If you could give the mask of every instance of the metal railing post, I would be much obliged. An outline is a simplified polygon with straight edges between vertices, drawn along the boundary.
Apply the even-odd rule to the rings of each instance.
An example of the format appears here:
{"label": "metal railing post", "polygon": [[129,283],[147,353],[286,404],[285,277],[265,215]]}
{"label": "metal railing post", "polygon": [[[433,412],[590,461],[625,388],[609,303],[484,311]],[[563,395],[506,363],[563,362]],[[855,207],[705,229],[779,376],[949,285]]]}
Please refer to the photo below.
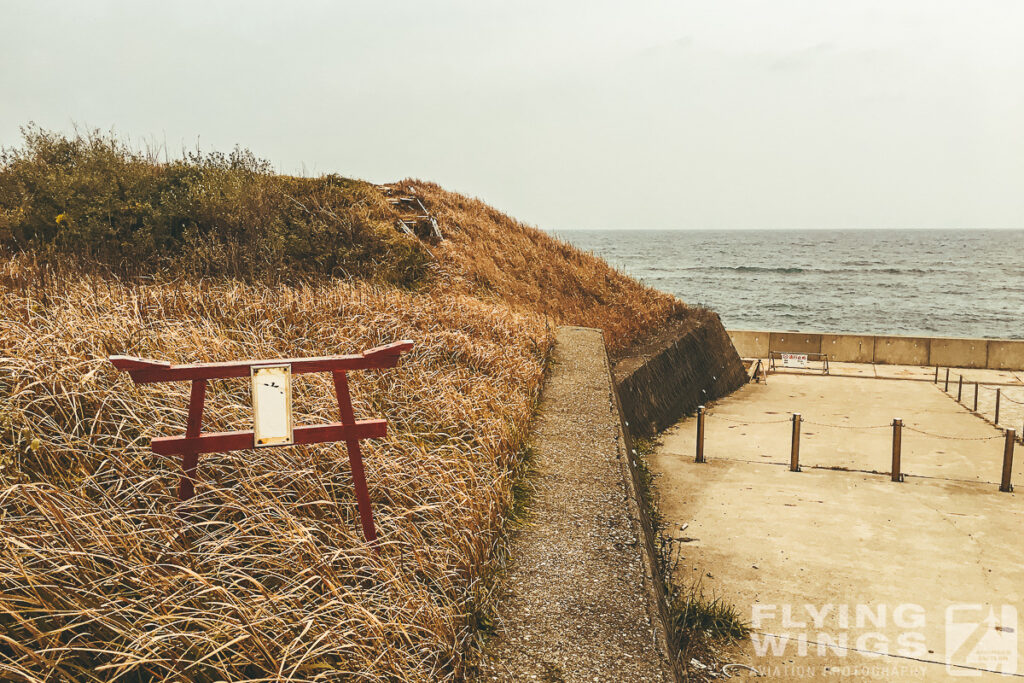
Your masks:
{"label": "metal railing post", "polygon": [[696,446],[695,463],[702,463],[706,462],[704,454],[704,440],[705,418],[705,407],[702,405],[697,407],[697,425]]}
{"label": "metal railing post", "polygon": [[1011,482],[1012,466],[1015,438],[1015,429],[1007,429],[1005,432],[1005,440],[1000,491],[1005,492],[1013,492],[1013,487]]}
{"label": "metal railing post", "polygon": [[978,406],[979,386],[976,381],[974,389],[974,393],[973,412],[978,412]]}
{"label": "metal railing post", "polygon": [[794,472],[801,471],[799,463],[800,430],[801,418],[801,413],[794,413],[792,417],[793,426],[792,431],[791,451],[790,470]]}
{"label": "metal railing post", "polygon": [[944,391],[948,392],[949,380],[950,370],[948,367],[946,370],[945,376]]}
{"label": "metal railing post", "polygon": [[962,395],[963,381],[963,377],[964,376],[960,375],[958,381],[958,386],[957,401],[961,403]]}
{"label": "metal railing post", "polygon": [[892,425],[893,429],[892,438],[892,463],[891,480],[894,482],[902,482],[904,478],[901,472],[901,440],[903,423],[901,418],[894,418]]}
{"label": "metal railing post", "polygon": [[994,417],[994,422],[997,426],[999,424],[1000,412],[1001,393],[1001,389],[997,387],[996,391],[996,395]]}

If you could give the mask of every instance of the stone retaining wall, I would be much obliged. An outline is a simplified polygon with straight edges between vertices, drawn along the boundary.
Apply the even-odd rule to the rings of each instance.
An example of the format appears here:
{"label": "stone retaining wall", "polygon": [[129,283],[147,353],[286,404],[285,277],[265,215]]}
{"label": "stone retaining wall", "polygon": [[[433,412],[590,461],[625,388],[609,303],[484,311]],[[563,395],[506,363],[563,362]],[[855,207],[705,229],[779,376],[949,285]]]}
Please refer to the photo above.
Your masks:
{"label": "stone retaining wall", "polygon": [[697,406],[721,397],[742,386],[747,380],[746,370],[718,315],[708,311],[698,324],[676,335],[670,335],[656,348],[639,357],[622,358],[615,364],[614,373],[622,409],[632,435],[647,436],[671,426],[682,416],[694,412]]}

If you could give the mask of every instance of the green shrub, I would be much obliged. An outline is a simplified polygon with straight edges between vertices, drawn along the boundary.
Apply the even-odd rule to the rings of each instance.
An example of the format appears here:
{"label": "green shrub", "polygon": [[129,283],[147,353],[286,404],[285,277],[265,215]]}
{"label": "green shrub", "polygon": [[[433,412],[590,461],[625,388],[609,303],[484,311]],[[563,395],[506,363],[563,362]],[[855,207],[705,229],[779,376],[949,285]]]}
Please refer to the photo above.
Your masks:
{"label": "green shrub", "polygon": [[268,163],[239,147],[230,153],[185,153],[181,158],[165,162],[134,149],[114,137],[97,132],[71,137],[30,126],[23,129],[24,146],[0,153],[0,246],[11,251],[32,251],[64,261],[69,258],[103,265],[116,274],[133,275],[168,269],[198,275],[223,275],[262,280],[295,279],[310,275],[352,276],[411,286],[424,277],[430,262],[429,253],[416,241],[395,233],[391,209],[375,185],[331,175],[311,179],[275,175]]}

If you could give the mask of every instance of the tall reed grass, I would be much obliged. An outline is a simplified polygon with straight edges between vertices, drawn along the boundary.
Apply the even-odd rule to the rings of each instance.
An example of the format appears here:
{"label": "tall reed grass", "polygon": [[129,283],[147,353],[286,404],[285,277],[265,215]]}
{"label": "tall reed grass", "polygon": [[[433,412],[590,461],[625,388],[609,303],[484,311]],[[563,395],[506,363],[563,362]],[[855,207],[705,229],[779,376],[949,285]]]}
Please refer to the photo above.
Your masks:
{"label": "tall reed grass", "polygon": [[24,145],[0,152],[0,249],[31,253],[49,263],[99,265],[111,275],[137,277],[157,274],[194,277],[227,276],[251,282],[295,282],[317,277],[358,278],[412,289],[434,287],[447,292],[460,292],[548,318],[554,323],[602,327],[612,354],[622,353],[669,320],[691,315],[680,300],[639,283],[595,256],[507,216],[480,201],[446,191],[431,183],[408,179],[398,184],[403,192],[411,188],[440,223],[447,240],[432,246],[394,230],[397,213],[378,186],[332,175],[315,178],[296,178],[274,174],[269,164],[242,148],[228,154],[187,152],[180,158],[160,160],[156,153],[136,150],[113,136],[95,132],[70,136],[30,126],[23,129]]}
{"label": "tall reed grass", "polygon": [[[471,200],[419,181],[408,181],[441,222],[446,241],[430,245],[392,230],[395,215],[379,187],[332,176],[312,179],[280,177],[246,151],[160,161],[101,134],[70,137],[27,128],[25,145],[0,157],[0,679],[27,681],[200,681],[453,680],[462,677],[485,613],[495,550],[517,498],[527,435],[556,323],[602,327],[613,351],[623,352],[660,326],[693,313],[680,301],[635,282],[598,259]],[[362,543],[346,455],[339,443],[202,456],[197,497],[184,509],[174,497],[180,463],[152,455],[148,439],[184,431],[188,384],[134,385],[105,361],[110,354],[131,354],[181,363],[348,353],[404,338],[417,344],[395,370],[351,374],[357,416],[389,419],[388,437],[364,443],[370,492],[382,542],[375,552]],[[203,429],[240,429],[252,421],[249,391],[243,380],[211,382]],[[337,404],[326,374],[296,377],[294,405],[298,424],[336,419]]]}
{"label": "tall reed grass", "polygon": [[[458,677],[486,584],[489,558],[512,500],[513,472],[521,452],[551,339],[541,320],[460,295],[414,293],[358,282],[269,287],[227,280],[129,284],[89,275],[50,277],[40,291],[40,275],[21,257],[0,266],[0,678],[19,680],[440,680]],[[123,352],[180,362],[348,353],[408,336],[417,346],[393,371],[351,373],[357,415],[389,418],[387,439],[363,442],[371,494],[383,543],[372,553],[361,539],[346,456],[340,444],[251,451],[202,457],[198,497],[187,514],[175,501],[179,462],[156,457],[148,450],[148,437],[184,430],[188,384],[134,385],[104,360],[110,353]],[[242,428],[252,420],[245,381],[211,382],[204,429]],[[295,403],[299,423],[338,419],[327,374],[297,377]]]}
{"label": "tall reed grass", "polygon": [[447,279],[463,289],[485,299],[501,301],[515,308],[545,315],[558,323],[602,328],[611,354],[620,355],[671,320],[688,318],[692,312],[683,302],[668,294],[645,286],[610,266],[603,260],[539,230],[515,220],[480,201],[446,191],[433,183],[405,180],[400,185],[414,187],[425,196],[429,207],[441,220],[447,239],[438,251],[439,264]]}

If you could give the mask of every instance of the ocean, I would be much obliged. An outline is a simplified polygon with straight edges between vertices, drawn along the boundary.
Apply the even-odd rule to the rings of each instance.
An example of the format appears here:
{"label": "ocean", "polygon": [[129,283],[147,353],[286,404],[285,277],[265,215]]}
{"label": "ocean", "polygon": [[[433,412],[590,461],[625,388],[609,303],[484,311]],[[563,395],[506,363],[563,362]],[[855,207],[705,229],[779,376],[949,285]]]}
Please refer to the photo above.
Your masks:
{"label": "ocean", "polygon": [[941,336],[1024,338],[1024,230],[780,230],[746,231],[578,230],[556,232],[557,236],[595,254],[651,287],[675,294],[688,303],[706,305],[719,312],[727,328]]}

